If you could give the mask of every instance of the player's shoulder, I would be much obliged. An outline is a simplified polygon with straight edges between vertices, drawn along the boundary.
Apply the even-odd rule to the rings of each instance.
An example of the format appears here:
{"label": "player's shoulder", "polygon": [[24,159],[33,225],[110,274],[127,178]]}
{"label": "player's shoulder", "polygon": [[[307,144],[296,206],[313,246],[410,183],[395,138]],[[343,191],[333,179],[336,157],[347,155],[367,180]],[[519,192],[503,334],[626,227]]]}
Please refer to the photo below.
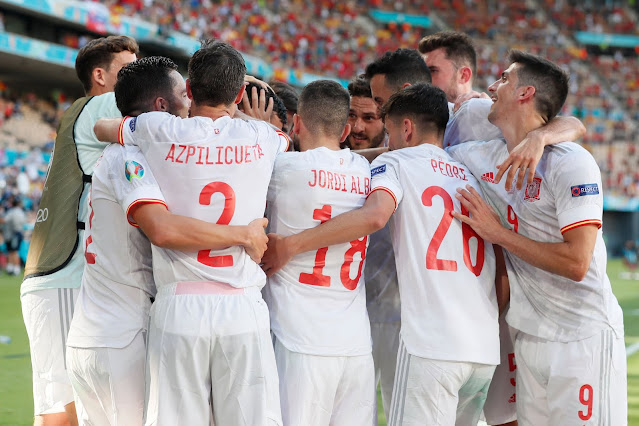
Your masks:
{"label": "player's shoulder", "polygon": [[578,164],[588,163],[596,165],[596,161],[590,152],[580,145],[574,142],[563,142],[548,146],[544,149],[544,155],[548,157],[549,165],[556,163],[564,163],[568,162],[574,164],[580,163]]}

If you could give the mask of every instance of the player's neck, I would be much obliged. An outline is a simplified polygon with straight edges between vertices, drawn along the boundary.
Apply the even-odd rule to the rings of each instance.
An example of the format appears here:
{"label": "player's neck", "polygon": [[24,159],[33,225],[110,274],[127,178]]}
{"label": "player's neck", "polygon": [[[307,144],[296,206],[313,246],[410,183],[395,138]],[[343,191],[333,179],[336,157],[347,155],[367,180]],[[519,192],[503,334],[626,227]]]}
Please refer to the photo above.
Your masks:
{"label": "player's neck", "polygon": [[300,146],[303,151],[324,147],[331,150],[341,150],[339,141],[334,138],[316,135],[317,136],[308,137],[303,140],[300,140]]}
{"label": "player's neck", "polygon": [[506,141],[508,151],[510,152],[522,142],[527,137],[528,133],[546,124],[542,118],[537,114],[533,113],[529,115],[523,114],[518,117],[514,115],[510,121],[503,125],[499,126]]}
{"label": "player's neck", "polygon": [[235,110],[235,106],[218,106],[198,105],[192,104],[190,114],[191,117],[198,116],[208,117],[214,120],[226,116],[233,117]]}
{"label": "player's neck", "polygon": [[432,145],[436,146],[440,148],[443,148],[443,139],[438,136],[434,134],[429,134],[415,141],[415,143],[410,143],[406,146],[408,147],[413,146],[418,146],[426,144]]}

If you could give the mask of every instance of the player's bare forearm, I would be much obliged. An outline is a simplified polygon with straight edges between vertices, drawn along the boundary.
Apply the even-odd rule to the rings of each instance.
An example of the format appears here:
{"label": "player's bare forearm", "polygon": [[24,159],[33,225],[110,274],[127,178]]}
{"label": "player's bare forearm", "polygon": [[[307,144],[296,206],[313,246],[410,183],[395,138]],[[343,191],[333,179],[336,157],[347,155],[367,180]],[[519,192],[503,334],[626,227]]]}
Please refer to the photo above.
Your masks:
{"label": "player's bare forearm", "polygon": [[577,140],[585,134],[586,130],[581,121],[574,117],[555,117],[546,125],[531,131],[509,154],[506,160],[501,164],[497,166],[498,170],[495,180],[498,184],[507,171],[505,187],[509,191],[517,174],[516,188],[521,189],[525,179],[530,184],[533,180],[536,168],[543,154],[545,146],[563,142]]}
{"label": "player's bare forearm", "polygon": [[267,238],[264,232],[267,220],[262,218],[258,219],[247,226],[218,225],[188,217],[172,214],[161,204],[142,204],[130,214],[152,243],[159,247],[185,251],[194,251],[208,249],[218,250],[233,246],[241,246],[246,248],[250,256],[260,258],[266,248]]}
{"label": "player's bare forearm", "polygon": [[262,260],[264,269],[269,277],[278,271],[293,257],[298,254],[337,244],[346,243],[370,234],[384,227],[395,208],[394,201],[390,195],[383,191],[375,191],[369,197],[363,207],[337,216],[322,224],[291,236],[283,237],[273,234],[269,234],[269,247]]}
{"label": "player's bare forearm", "polygon": [[104,142],[117,143],[118,141],[119,131],[120,125],[123,119],[119,118],[100,118],[94,126],[94,132],[98,140]]}
{"label": "player's bare forearm", "polygon": [[497,245],[493,245],[493,247],[496,259],[496,272],[495,281],[497,302],[500,316],[508,305],[510,298],[510,294],[509,281],[503,252],[501,247]]}
{"label": "player's bare forearm", "polygon": [[469,186],[465,189],[458,189],[457,197],[469,212],[469,216],[456,212],[451,213],[454,217],[471,226],[481,238],[499,246],[537,268],[577,281],[582,281],[588,271],[594,248],[598,230],[596,225],[586,225],[567,231],[563,235],[564,242],[553,243],[539,242],[514,232],[504,227],[491,209],[479,195],[475,189]]}

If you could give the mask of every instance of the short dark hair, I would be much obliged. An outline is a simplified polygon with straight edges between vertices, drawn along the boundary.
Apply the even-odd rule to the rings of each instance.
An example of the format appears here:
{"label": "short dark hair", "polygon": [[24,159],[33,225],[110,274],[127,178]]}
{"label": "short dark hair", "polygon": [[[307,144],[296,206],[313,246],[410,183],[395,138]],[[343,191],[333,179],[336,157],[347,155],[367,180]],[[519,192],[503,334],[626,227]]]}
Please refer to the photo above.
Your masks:
{"label": "short dark hair", "polygon": [[246,69],[244,60],[240,53],[229,44],[210,39],[202,41],[200,49],[195,52],[189,61],[188,68],[189,79],[193,100],[197,105],[218,106],[223,105],[227,106],[232,105],[243,86]]}
{"label": "short dark hair", "polygon": [[425,37],[419,42],[418,49],[421,54],[428,53],[438,49],[443,48],[447,58],[453,62],[457,68],[466,65],[470,66],[474,77],[476,74],[477,63],[476,52],[472,39],[465,33],[452,31],[443,31]]}
{"label": "short dark hair", "polygon": [[147,112],[153,110],[153,101],[160,96],[172,102],[173,95],[172,91],[174,83],[170,75],[172,71],[177,71],[178,67],[170,58],[158,56],[142,58],[127,65],[119,71],[117,81],[114,89],[117,106],[123,116],[133,115],[136,111]]}
{"label": "short dark hair", "polygon": [[399,90],[404,83],[416,84],[419,83],[429,83],[432,81],[430,72],[423,59],[417,51],[413,49],[400,48],[394,51],[389,51],[366,67],[365,74],[366,79],[370,80],[376,75],[383,74],[385,77],[385,84],[395,90]]}
{"label": "short dark hair", "polygon": [[372,92],[370,86],[370,82],[364,78],[358,77],[349,82],[348,87],[348,91],[351,97],[361,97],[372,98]]}
{"label": "short dark hair", "polygon": [[350,105],[350,98],[348,92],[339,83],[329,80],[318,80],[308,84],[302,91],[299,98],[299,103],[298,114],[310,132],[317,134],[322,134],[333,137],[340,137],[347,122]]}
{"label": "short dark hair", "polygon": [[[273,98],[273,110],[274,111],[284,126],[287,124],[287,109],[281,99],[276,95],[274,91],[270,89],[266,89],[266,99],[267,105],[270,98]],[[253,82],[249,82],[246,87],[249,103],[252,107],[252,97],[251,95],[253,86],[257,88],[258,92],[263,89],[263,87]]]}
{"label": "short dark hair", "polygon": [[109,36],[92,40],[79,50],[75,63],[76,74],[81,82],[86,93],[90,92],[92,88],[92,74],[94,69],[99,68],[103,68],[108,70],[113,60],[113,55],[124,51],[128,51],[137,55],[140,51],[137,43],[133,38],[126,36]]}
{"label": "short dark hair", "polygon": [[284,82],[274,81],[268,83],[274,91],[277,96],[281,99],[285,106],[287,111],[295,113],[297,112],[299,95],[296,89],[292,86]]}
{"label": "short dark hair", "polygon": [[445,93],[440,89],[430,84],[421,83],[409,86],[393,94],[384,105],[382,109],[382,117],[386,120],[390,119],[394,120],[408,117],[415,123],[420,131],[427,132],[436,132],[439,138],[443,139],[449,117],[449,111],[447,98]]}
{"label": "short dark hair", "polygon": [[544,58],[518,50],[511,50],[509,54],[509,60],[511,64],[516,63],[520,65],[517,70],[518,85],[529,85],[535,87],[535,93],[534,97],[536,110],[541,114],[546,121],[550,120],[558,114],[564,104],[567,97],[568,91],[569,76],[562,68],[550,61]]}

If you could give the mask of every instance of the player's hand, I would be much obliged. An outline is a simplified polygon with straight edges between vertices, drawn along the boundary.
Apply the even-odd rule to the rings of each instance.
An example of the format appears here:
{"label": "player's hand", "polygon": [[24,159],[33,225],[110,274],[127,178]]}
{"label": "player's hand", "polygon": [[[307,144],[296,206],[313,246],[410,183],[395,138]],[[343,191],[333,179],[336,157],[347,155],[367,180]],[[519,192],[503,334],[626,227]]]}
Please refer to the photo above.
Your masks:
{"label": "player's hand", "polygon": [[245,83],[246,84],[250,83],[254,83],[258,85],[264,89],[273,91],[273,89],[265,82],[251,75],[245,75],[244,79]]}
{"label": "player's hand", "polygon": [[[266,92],[264,89],[259,90],[259,94],[256,87],[253,87],[249,95],[245,90],[242,100],[242,108],[245,114],[249,115],[251,117],[264,121],[269,122],[272,114],[274,102],[272,97],[268,99],[268,105],[266,99],[267,99]],[[249,102],[249,96],[251,96],[251,102]]]}
{"label": "player's hand", "polygon": [[479,98],[490,99],[490,98],[487,94],[482,92],[482,93],[474,91],[470,91],[461,95],[459,95],[455,101],[455,106],[454,104],[453,112],[456,112],[464,102],[474,98]]}
{"label": "player's hand", "polygon": [[243,246],[245,250],[252,260],[259,264],[261,263],[263,255],[267,248],[268,238],[265,232],[268,221],[266,218],[260,218],[252,221],[247,225],[247,231],[246,242]]}
{"label": "player's hand", "polygon": [[456,211],[452,211],[451,215],[455,218],[471,226],[476,233],[483,239],[489,242],[497,244],[501,233],[509,231],[503,227],[498,216],[490,206],[483,200],[478,192],[471,186],[467,184],[466,189],[458,187],[456,197],[469,213],[468,216]]}
{"label": "player's hand", "polygon": [[268,234],[268,248],[262,259],[262,268],[268,277],[271,277],[290,261],[293,255],[288,248],[286,238],[280,235],[271,233],[272,234]]}
{"label": "player's hand", "polygon": [[543,154],[545,145],[543,140],[535,131],[531,131],[522,142],[513,149],[506,160],[497,166],[498,172],[495,178],[495,182],[499,183],[504,174],[508,171],[506,178],[505,189],[509,191],[511,187],[517,173],[517,181],[516,185],[517,189],[521,189],[527,173],[527,183],[532,184],[536,168]]}

